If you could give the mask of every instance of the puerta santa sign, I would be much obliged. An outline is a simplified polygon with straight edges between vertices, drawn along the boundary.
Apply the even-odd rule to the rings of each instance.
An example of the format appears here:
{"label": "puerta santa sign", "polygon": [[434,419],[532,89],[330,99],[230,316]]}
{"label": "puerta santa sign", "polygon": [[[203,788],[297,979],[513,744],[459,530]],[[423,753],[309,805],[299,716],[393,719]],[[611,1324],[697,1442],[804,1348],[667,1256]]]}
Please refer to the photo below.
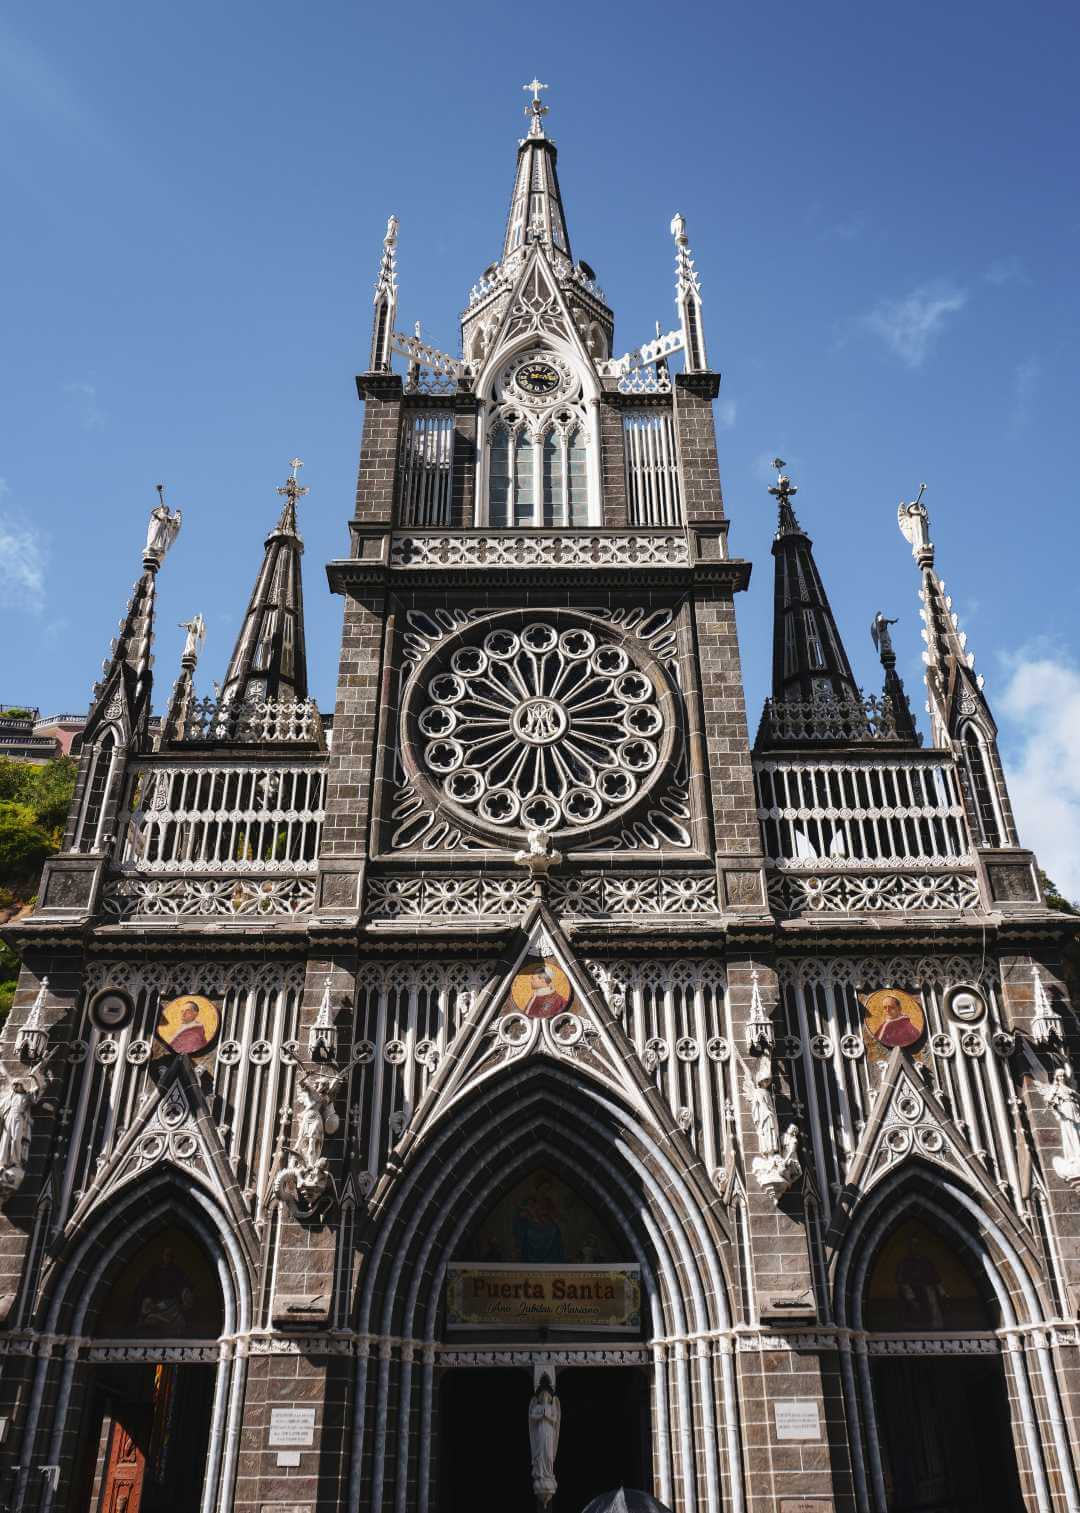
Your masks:
{"label": "puerta santa sign", "polygon": [[503,1263],[449,1266],[447,1285],[447,1328],[457,1330],[532,1330],[542,1328],[625,1333],[640,1328],[640,1268],[636,1265],[598,1266],[583,1264],[532,1265],[527,1267]]}

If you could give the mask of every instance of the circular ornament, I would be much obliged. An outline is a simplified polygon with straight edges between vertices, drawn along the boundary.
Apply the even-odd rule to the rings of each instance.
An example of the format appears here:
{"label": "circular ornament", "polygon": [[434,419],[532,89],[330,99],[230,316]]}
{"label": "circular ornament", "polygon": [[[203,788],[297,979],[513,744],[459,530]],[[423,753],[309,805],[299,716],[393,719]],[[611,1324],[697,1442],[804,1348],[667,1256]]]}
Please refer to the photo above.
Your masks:
{"label": "circular ornament", "polygon": [[679,1060],[687,1063],[697,1061],[699,1054],[698,1042],[692,1037],[682,1037],[675,1044],[675,1054]]}
{"label": "circular ornament", "polygon": [[116,1031],[124,1028],[134,1016],[135,1006],[132,995],[125,990],[113,987],[105,987],[96,993],[90,1001],[88,1012],[91,1023],[98,1029],[104,1031]]}
{"label": "circular ornament", "polygon": [[569,1013],[563,1013],[551,1021],[551,1035],[558,1045],[565,1047],[573,1046],[581,1040],[584,1032],[584,1026],[582,1020],[576,1015]]}
{"label": "circular ornament", "polygon": [[397,1038],[386,1043],[383,1052],[384,1059],[391,1065],[400,1065],[407,1059],[407,1049],[404,1042]]}
{"label": "circular ornament", "polygon": [[848,1059],[855,1060],[862,1058],[864,1054],[864,1047],[861,1038],[857,1035],[850,1033],[844,1035],[840,1041],[840,1048],[842,1055]]}
{"label": "circular ornament", "polygon": [[108,1038],[100,1041],[95,1050],[95,1056],[100,1065],[111,1066],[118,1060],[119,1048],[116,1040]]}
{"label": "circular ornament", "polygon": [[253,1043],[248,1053],[250,1062],[255,1065],[266,1065],[272,1059],[273,1047],[269,1040],[262,1039]]}
{"label": "circular ornament", "polygon": [[726,1037],[716,1036],[709,1039],[706,1048],[706,1053],[710,1059],[716,1062],[723,1062],[728,1060],[730,1056],[730,1045]]}
{"label": "circular ornament", "polygon": [[376,1049],[374,1043],[366,1038],[353,1043],[351,1059],[355,1065],[365,1065],[370,1063],[375,1059]]}
{"label": "circular ornament", "polygon": [[138,1065],[145,1063],[150,1057],[150,1045],[146,1040],[140,1039],[134,1041],[129,1045],[125,1054],[125,1059],[129,1064]]}
{"label": "circular ornament", "polygon": [[949,988],[944,995],[944,1006],[947,1013],[954,1021],[964,1025],[973,1025],[980,1022],[986,1014],[986,1001],[979,989],[968,985],[958,984]]}
{"label": "circular ornament", "polygon": [[643,1062],[647,1070],[653,1070],[659,1065],[665,1063],[669,1056],[669,1048],[666,1041],[659,1037],[652,1037],[645,1042],[643,1057]]}
{"label": "circular ornament", "polygon": [[675,732],[674,692],[667,673],[641,642],[612,626],[574,611],[553,613],[542,619],[515,610],[462,628],[439,643],[407,687],[403,703],[402,744],[407,777],[448,820],[503,846],[530,830],[571,835],[576,845],[594,838],[652,790],[670,762]]}
{"label": "circular ornament", "polygon": [[531,1028],[531,1022],[524,1014],[512,1011],[503,1015],[498,1022],[497,1032],[499,1040],[504,1044],[513,1047],[521,1046],[529,1037]]}
{"label": "circular ornament", "polygon": [[955,1054],[955,1043],[950,1035],[943,1033],[933,1035],[931,1042],[931,1048],[934,1056],[940,1059],[951,1059]]}
{"label": "circular ornament", "polygon": [[816,1059],[825,1060],[831,1057],[833,1048],[832,1043],[828,1036],[821,1034],[816,1034],[811,1037],[809,1044],[811,1053]]}
{"label": "circular ornament", "polygon": [[222,1043],[219,1050],[218,1059],[221,1064],[228,1066],[237,1064],[241,1060],[242,1048],[239,1041],[232,1039]]}
{"label": "circular ornament", "polygon": [[971,1057],[980,1057],[985,1053],[986,1043],[980,1031],[976,1030],[971,1030],[964,1033],[961,1037],[961,1046],[965,1054]]}

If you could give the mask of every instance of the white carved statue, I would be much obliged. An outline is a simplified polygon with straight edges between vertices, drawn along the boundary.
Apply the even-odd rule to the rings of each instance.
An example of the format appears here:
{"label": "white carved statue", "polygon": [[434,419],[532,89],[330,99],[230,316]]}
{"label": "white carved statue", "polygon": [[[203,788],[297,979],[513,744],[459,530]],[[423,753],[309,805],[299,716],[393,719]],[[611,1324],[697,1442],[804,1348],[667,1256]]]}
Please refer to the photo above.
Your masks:
{"label": "white carved statue", "polygon": [[528,1412],[531,1461],[532,1488],[540,1508],[546,1508],[557,1491],[557,1482],[554,1470],[561,1424],[561,1404],[549,1377],[544,1373],[531,1399]]}
{"label": "white carved statue", "polygon": [[890,627],[899,622],[895,619],[886,618],[882,610],[878,610],[871,626],[871,636],[876,650],[883,656],[894,656]]}
{"label": "white carved statue", "polygon": [[538,828],[532,828],[527,831],[525,848],[515,853],[514,862],[528,869],[535,876],[545,876],[551,868],[560,864],[562,860],[562,854],[554,848],[551,836],[546,832]]}
{"label": "white carved statue", "polygon": [[1051,1161],[1059,1177],[1072,1185],[1080,1185],[1080,1096],[1072,1082],[1069,1068],[1062,1067],[1055,1070],[1049,1083],[1037,1084],[1044,1100],[1059,1122],[1062,1144],[1062,1154]]}
{"label": "white carved statue", "polygon": [[922,501],[926,486],[923,482],[917,499],[910,503],[901,502],[898,506],[898,524],[902,534],[912,547],[912,551],[917,560],[920,552],[930,546],[928,512]]}
{"label": "white carved statue", "polygon": [[155,557],[161,563],[175,540],[181,527],[182,515],[181,511],[171,512],[165,504],[162,496],[161,502],[151,511],[146,538],[145,555]]}
{"label": "white carved statue", "polygon": [[189,621],[180,623],[179,628],[185,629],[187,633],[181,659],[196,660],[206,633],[206,627],[204,618],[201,614],[197,614]]}
{"label": "white carved statue", "polygon": [[333,1096],[344,1077],[344,1073],[332,1078],[325,1073],[300,1073],[297,1084],[297,1131],[293,1149],[302,1166],[308,1168],[316,1167],[321,1158],[326,1137],[335,1134],[340,1126],[340,1118],[333,1106]]}
{"label": "white carved statue", "polygon": [[748,1072],[744,1072],[744,1086],[750,1114],[757,1134],[759,1153],[769,1156],[775,1155],[779,1149],[776,1114],[770,1091],[771,1083],[771,1067],[768,1058],[763,1058],[756,1076],[752,1080]]}
{"label": "white carved statue", "polygon": [[751,1171],[760,1188],[768,1193],[776,1204],[801,1175],[802,1170],[799,1154],[799,1129],[793,1122],[785,1130],[778,1150],[772,1154],[755,1157],[751,1165]]}
{"label": "white carved statue", "polygon": [[45,1081],[36,1071],[21,1072],[14,1078],[5,1077],[0,1093],[0,1202],[6,1201],[22,1183],[29,1155],[32,1130],[33,1109],[44,1092]]}

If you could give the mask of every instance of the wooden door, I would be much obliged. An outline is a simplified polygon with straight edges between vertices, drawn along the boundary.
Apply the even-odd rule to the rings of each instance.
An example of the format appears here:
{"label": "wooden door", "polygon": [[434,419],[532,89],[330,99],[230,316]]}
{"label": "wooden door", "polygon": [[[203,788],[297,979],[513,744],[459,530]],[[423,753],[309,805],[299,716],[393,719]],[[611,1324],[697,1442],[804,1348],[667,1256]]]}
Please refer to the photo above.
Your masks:
{"label": "wooden door", "polygon": [[98,1505],[99,1513],[139,1513],[146,1467],[145,1454],[136,1437],[122,1421],[114,1419],[112,1424],[101,1497]]}

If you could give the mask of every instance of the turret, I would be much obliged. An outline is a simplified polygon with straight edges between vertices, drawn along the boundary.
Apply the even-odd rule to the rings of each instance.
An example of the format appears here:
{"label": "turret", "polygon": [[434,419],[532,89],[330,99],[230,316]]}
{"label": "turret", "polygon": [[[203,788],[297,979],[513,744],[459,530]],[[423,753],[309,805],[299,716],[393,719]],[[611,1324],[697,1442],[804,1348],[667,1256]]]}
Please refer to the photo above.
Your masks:
{"label": "turret", "polygon": [[87,722],[78,740],[80,768],[64,849],[93,853],[102,851],[110,835],[119,785],[127,756],[150,749],[153,621],[157,573],[181,526],[181,512],[171,512],[164,502],[164,486],[158,485],[159,502],[151,513],[142,560],[142,573],[136,582],[126,612],[93,692]]}
{"label": "turret", "polygon": [[162,746],[169,745],[182,740],[189,715],[196,697],[194,678],[199,655],[206,633],[205,621],[201,614],[196,614],[190,621],[181,623],[180,628],[187,632],[180,662],[180,671],[173,689],[162,732]]}
{"label": "turret", "polygon": [[266,539],[263,563],[253,589],[245,617],[222,684],[221,705],[253,700],[302,701],[308,697],[301,566],[303,543],[297,528],[297,502],[310,491],[298,483],[297,474],[302,462],[293,458],[290,478],[276,491],[286,499],[278,523]]}
{"label": "turret", "polygon": [[967,639],[935,568],[935,549],[929,535],[929,515],[923,501],[926,485],[922,485],[915,501],[898,505],[898,523],[922,575],[921,593],[926,681],[932,745],[954,749],[962,777],[969,823],[977,844],[989,848],[1017,846],[1016,830],[997,745],[997,728],[983,690],[983,678],[974,672],[974,655],[967,650]]}
{"label": "turret", "polygon": [[775,564],[772,700],[777,703],[807,702],[824,699],[847,701],[861,698],[812,551],[812,542],[799,523],[791,503],[797,488],[783,472],[784,462],[777,457],[778,479],[769,491],[778,501],[778,525],[772,548]]}

